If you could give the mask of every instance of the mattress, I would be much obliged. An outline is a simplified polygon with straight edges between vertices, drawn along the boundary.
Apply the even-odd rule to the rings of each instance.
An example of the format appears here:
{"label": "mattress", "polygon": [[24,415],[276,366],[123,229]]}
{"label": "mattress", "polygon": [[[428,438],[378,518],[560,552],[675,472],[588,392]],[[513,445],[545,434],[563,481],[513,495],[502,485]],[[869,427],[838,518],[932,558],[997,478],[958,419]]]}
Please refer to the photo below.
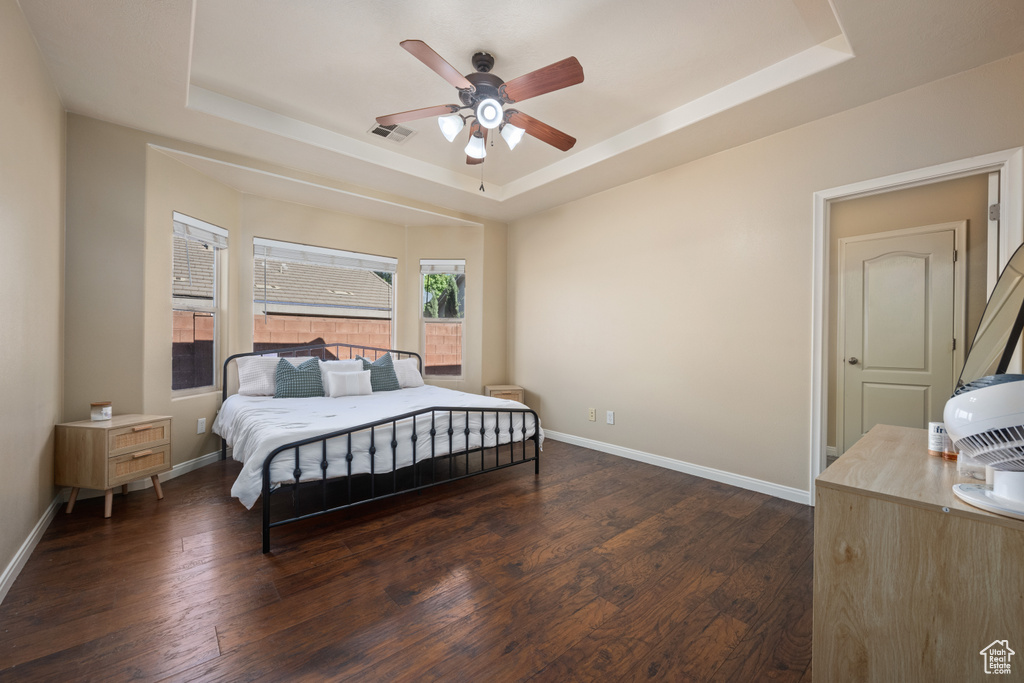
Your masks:
{"label": "mattress", "polygon": [[[232,450],[232,457],[244,464],[230,492],[248,509],[254,505],[262,491],[263,462],[273,450],[285,444],[435,406],[498,409],[526,409],[525,405],[515,401],[426,386],[352,397],[287,399],[234,395],[225,400],[213,425],[213,431],[225,439]],[[463,431],[469,422],[468,448],[480,448],[482,423],[484,429],[483,446],[488,447],[531,438],[536,433],[541,445],[544,433],[531,414],[511,414],[511,436],[509,414],[456,412],[451,417],[453,436],[452,451],[459,452],[467,448],[467,438]],[[397,468],[413,464],[413,417],[397,421],[394,431],[390,424],[374,429],[373,473],[383,473],[392,471],[393,461],[391,444],[393,433],[397,443]],[[299,447],[300,482],[321,479],[322,444],[318,442]],[[352,435],[352,474],[371,473],[370,430],[365,430]],[[328,478],[346,476],[349,472],[345,456],[349,449],[347,437],[328,439]],[[271,487],[294,481],[295,458],[293,450],[276,456],[271,467]],[[431,417],[429,413],[416,418],[416,462],[431,457]],[[441,456],[449,453],[448,416],[446,412],[435,414],[434,456]]]}

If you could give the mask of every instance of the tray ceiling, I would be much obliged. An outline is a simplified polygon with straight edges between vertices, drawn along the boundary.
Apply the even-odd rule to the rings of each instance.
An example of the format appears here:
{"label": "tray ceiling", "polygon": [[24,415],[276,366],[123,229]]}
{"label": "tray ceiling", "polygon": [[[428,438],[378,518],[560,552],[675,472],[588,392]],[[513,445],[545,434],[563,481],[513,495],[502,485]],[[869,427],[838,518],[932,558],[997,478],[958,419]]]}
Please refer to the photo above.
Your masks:
{"label": "tray ceiling", "polygon": [[[1024,2],[995,0],[975,4],[953,0],[730,0],[655,0],[639,3],[616,0],[518,0],[509,4],[453,1],[383,3],[328,0],[271,3],[246,0],[166,0],[162,2],[20,0],[66,107],[71,111],[402,197],[481,217],[508,220],[613,186],[759,137],[1024,50]],[[496,58],[493,73],[507,80],[569,56],[577,56],[585,71],[584,83],[525,101],[517,108],[578,138],[576,146],[566,154],[528,137],[512,152],[497,139],[481,167],[465,165],[465,132],[451,144],[442,137],[433,118],[405,123],[415,134],[398,144],[367,133],[377,115],[457,101],[456,90],[397,45],[408,37],[424,40],[462,73],[470,73],[473,52],[488,51]]]}

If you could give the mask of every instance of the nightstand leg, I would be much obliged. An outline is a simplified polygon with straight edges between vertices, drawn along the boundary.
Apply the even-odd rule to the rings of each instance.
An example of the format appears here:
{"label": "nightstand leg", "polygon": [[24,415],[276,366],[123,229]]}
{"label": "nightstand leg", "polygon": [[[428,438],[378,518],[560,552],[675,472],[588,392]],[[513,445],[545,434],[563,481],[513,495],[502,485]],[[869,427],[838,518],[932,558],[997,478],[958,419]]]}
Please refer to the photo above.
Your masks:
{"label": "nightstand leg", "polygon": [[123,484],[121,488],[121,494],[126,496],[128,492],[128,484]]}
{"label": "nightstand leg", "polygon": [[163,495],[162,490],[158,475],[153,475],[151,478],[158,500],[163,500]]}
{"label": "nightstand leg", "polygon": [[72,487],[70,497],[66,509],[66,513],[69,514],[71,513],[76,502],[79,489],[78,487]]}
{"label": "nightstand leg", "polygon": [[105,492],[104,518],[110,518],[112,513],[113,489],[106,489]]}

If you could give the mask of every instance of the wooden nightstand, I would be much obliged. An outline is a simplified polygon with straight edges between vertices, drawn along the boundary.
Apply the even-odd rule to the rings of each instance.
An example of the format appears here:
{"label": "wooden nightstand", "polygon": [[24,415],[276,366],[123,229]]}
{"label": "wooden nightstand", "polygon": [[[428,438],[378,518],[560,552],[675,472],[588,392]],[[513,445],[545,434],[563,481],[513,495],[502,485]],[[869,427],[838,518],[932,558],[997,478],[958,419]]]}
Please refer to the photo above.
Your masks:
{"label": "wooden nightstand", "polygon": [[515,385],[487,385],[485,388],[485,395],[495,397],[517,401],[525,404],[525,391],[522,387]]}
{"label": "wooden nightstand", "polygon": [[150,415],[118,415],[109,420],[99,421],[88,420],[57,425],[55,449],[55,485],[73,487],[66,512],[72,511],[80,488],[105,490],[104,518],[111,517],[113,487],[120,485],[123,493],[127,493],[127,483],[146,477],[151,477],[158,500],[163,498],[158,475],[171,469],[171,417]]}

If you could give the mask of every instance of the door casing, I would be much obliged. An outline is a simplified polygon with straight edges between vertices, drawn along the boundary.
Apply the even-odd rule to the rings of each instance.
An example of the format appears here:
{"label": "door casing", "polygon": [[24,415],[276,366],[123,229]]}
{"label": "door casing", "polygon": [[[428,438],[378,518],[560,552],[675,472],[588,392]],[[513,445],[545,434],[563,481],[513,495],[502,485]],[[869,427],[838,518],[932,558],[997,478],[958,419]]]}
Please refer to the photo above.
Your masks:
{"label": "door casing", "polygon": [[825,468],[828,406],[827,352],[829,341],[828,323],[829,239],[829,215],[831,202],[856,198],[984,173],[999,172],[1001,219],[998,234],[989,237],[997,241],[995,248],[1000,269],[1024,240],[1024,147],[1018,147],[816,191],[812,194],[812,263],[811,404],[808,503],[813,505],[815,500],[815,479]]}

